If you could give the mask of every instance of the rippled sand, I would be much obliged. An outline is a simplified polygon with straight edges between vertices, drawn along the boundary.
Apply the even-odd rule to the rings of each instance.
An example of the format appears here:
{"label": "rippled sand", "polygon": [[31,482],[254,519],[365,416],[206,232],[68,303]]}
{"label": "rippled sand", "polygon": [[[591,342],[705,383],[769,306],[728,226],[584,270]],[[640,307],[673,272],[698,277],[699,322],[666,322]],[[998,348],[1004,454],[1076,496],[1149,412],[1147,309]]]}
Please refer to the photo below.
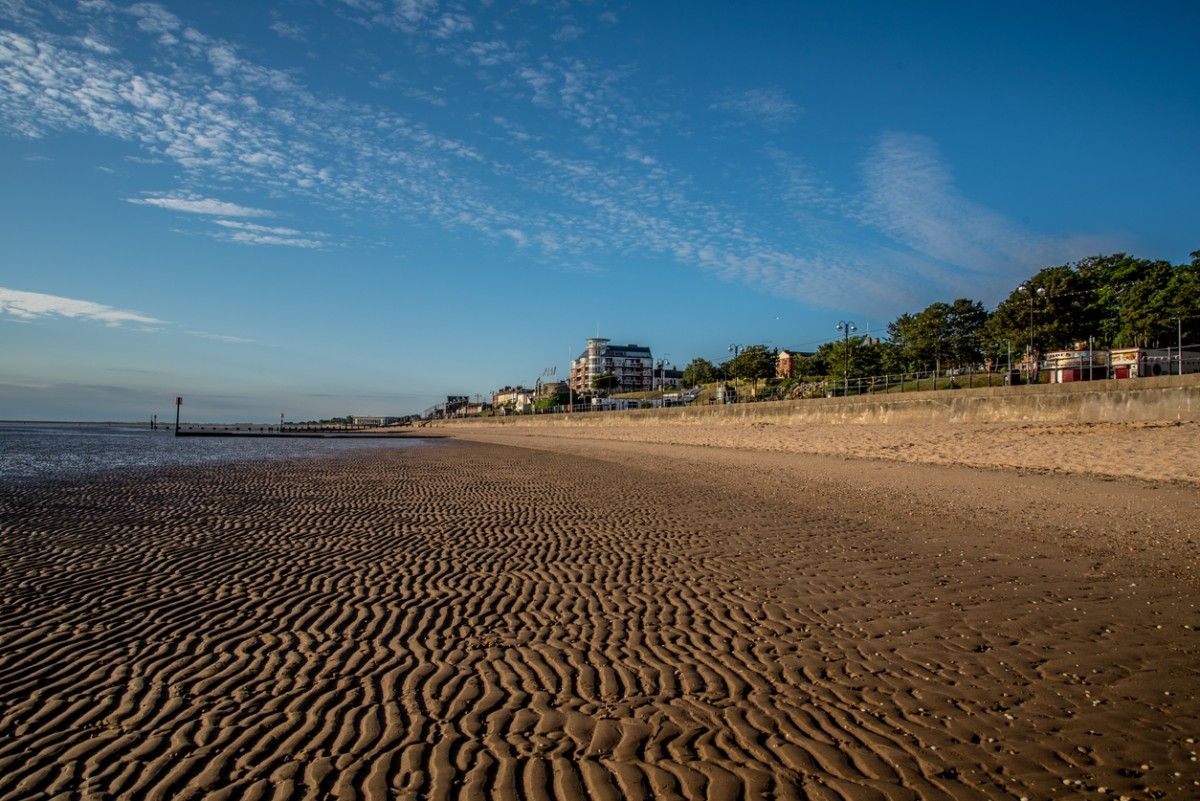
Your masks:
{"label": "rippled sand", "polygon": [[1198,797],[1200,618],[1196,609],[1200,492],[1187,487],[672,446],[554,441],[546,449],[452,443],[318,461],[179,470],[128,480],[0,492],[0,798],[775,798],[850,799]]}

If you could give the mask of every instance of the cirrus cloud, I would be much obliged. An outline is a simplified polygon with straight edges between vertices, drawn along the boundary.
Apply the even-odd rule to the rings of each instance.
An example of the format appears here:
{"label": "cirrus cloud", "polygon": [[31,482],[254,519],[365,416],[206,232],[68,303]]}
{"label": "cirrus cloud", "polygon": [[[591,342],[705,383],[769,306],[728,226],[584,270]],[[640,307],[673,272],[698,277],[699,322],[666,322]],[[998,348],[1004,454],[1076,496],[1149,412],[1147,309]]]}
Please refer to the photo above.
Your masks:
{"label": "cirrus cloud", "polygon": [[[156,332],[172,329],[173,323],[145,314],[91,301],[49,294],[0,287],[0,318],[9,317],[21,322],[32,322],[36,320],[59,318],[101,323],[108,327],[119,328],[132,325],[145,332]],[[190,336],[227,343],[250,344],[256,341],[242,337],[213,333],[201,330],[188,330],[183,332]]]}
{"label": "cirrus cloud", "polygon": [[157,207],[179,212],[206,215],[233,217],[265,217],[274,216],[272,212],[266,210],[248,207],[233,203],[210,198],[170,196],[161,197],[127,198],[126,201],[133,204]]}
{"label": "cirrus cloud", "polygon": [[729,91],[719,94],[709,107],[714,110],[728,112],[749,118],[769,127],[779,126],[792,120],[800,111],[799,107],[778,88],[770,87],[735,92]]}
{"label": "cirrus cloud", "polygon": [[155,326],[165,322],[156,318],[136,312],[89,301],[47,294],[17,290],[0,287],[0,314],[12,316],[20,320],[29,321],[40,318],[58,317],[99,322],[111,327],[117,327],[127,324],[137,324],[145,326]]}

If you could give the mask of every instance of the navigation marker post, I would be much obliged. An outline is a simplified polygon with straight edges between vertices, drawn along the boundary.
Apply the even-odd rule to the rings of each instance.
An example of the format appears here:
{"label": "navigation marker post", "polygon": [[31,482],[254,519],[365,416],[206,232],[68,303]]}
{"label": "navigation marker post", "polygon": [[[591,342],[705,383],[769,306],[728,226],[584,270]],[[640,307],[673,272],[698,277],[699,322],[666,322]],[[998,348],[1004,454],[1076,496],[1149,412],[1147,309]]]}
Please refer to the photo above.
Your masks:
{"label": "navigation marker post", "polygon": [[182,397],[177,395],[176,402],[176,411],[175,432],[175,436],[178,436],[179,432],[180,410],[182,403]]}

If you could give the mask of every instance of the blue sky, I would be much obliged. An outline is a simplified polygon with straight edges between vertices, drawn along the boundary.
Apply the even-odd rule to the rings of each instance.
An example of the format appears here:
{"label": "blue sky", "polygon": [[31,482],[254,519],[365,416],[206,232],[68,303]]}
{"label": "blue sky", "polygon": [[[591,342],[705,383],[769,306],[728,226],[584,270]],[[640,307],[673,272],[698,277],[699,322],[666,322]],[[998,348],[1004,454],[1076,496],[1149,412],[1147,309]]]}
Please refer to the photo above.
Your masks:
{"label": "blue sky", "polygon": [[993,304],[1037,268],[1116,249],[1180,262],[1199,246],[1200,72],[1194,52],[1200,16],[1193,3],[611,3],[349,0],[213,3],[0,1],[0,418],[131,419],[169,415],[176,393],[196,421],[418,411],[446,394],[475,394],[559,368],[594,334],[645,344],[672,362],[724,357],[729,343],[811,346],[832,336],[839,318],[879,331],[897,314],[963,295]]}

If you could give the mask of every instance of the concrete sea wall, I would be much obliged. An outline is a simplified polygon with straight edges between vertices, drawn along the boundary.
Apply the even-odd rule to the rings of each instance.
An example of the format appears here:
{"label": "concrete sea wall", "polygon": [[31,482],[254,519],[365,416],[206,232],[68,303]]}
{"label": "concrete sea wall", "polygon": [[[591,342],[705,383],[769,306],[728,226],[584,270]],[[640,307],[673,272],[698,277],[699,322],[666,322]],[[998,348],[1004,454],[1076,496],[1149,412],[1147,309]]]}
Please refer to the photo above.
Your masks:
{"label": "concrete sea wall", "polygon": [[650,425],[767,420],[792,424],[855,423],[879,423],[1094,422],[1125,422],[1159,420],[1200,420],[1200,374],[1179,376],[1023,386],[913,392],[834,398],[592,413],[481,418],[459,421],[437,421],[431,425],[563,426]]}

